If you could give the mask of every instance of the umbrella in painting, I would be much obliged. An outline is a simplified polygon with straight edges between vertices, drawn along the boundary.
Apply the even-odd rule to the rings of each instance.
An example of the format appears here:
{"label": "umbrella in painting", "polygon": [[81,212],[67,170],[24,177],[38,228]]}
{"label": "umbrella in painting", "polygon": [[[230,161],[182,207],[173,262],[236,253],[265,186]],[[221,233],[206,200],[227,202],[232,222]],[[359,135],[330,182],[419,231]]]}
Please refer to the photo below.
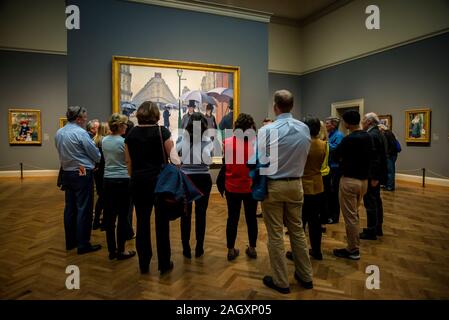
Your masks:
{"label": "umbrella in painting", "polygon": [[203,103],[209,103],[215,105],[216,105],[216,101],[210,96],[205,93],[205,92],[198,90],[193,90],[187,92],[180,96],[182,101],[187,101],[192,100],[197,101],[200,105]]}
{"label": "umbrella in painting", "polygon": [[165,104],[163,108],[166,109],[164,108],[173,109],[177,109],[180,107],[176,104],[172,103],[169,103]]}
{"label": "umbrella in painting", "polygon": [[233,98],[233,89],[221,87],[217,87],[217,88],[212,89],[207,92],[207,95],[211,96],[218,100],[220,102],[229,102],[230,99]]}
{"label": "umbrella in painting", "polygon": [[131,115],[133,112],[137,110],[136,106],[133,104],[129,102],[122,102],[121,107],[122,113],[127,116]]}

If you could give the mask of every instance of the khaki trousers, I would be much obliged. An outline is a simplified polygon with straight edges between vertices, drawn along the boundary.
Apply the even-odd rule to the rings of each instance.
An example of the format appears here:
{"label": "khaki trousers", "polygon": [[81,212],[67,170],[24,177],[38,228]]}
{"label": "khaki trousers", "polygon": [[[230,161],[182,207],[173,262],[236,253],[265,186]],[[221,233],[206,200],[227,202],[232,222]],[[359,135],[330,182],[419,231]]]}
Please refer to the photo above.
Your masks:
{"label": "khaki trousers", "polygon": [[349,252],[353,252],[359,249],[360,244],[359,231],[359,217],[358,210],[364,195],[367,191],[368,181],[345,177],[340,178],[339,193],[339,200],[341,209],[345,223],[348,244],[347,249]]}
{"label": "khaki trousers", "polygon": [[312,269],[309,257],[307,242],[302,224],[302,220],[303,190],[301,180],[293,180],[289,181],[279,180],[268,180],[268,194],[266,199],[262,202],[263,216],[267,231],[268,237],[268,241],[267,246],[275,285],[284,288],[289,287],[287,264],[284,245],[284,222],[288,229],[295,267],[295,270],[302,281],[312,281]]}

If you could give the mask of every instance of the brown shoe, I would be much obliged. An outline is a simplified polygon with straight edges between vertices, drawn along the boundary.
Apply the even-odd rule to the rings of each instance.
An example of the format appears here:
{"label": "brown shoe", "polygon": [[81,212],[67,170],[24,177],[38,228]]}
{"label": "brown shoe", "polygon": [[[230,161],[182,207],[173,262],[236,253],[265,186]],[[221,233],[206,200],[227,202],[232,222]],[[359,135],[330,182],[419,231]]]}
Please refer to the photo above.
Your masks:
{"label": "brown shoe", "polygon": [[235,260],[238,255],[239,257],[239,249],[234,248],[232,249],[228,249],[228,253],[227,257],[228,261],[230,261]]}
{"label": "brown shoe", "polygon": [[252,259],[256,259],[257,257],[257,252],[255,247],[252,247],[248,246],[245,252],[248,257]]}

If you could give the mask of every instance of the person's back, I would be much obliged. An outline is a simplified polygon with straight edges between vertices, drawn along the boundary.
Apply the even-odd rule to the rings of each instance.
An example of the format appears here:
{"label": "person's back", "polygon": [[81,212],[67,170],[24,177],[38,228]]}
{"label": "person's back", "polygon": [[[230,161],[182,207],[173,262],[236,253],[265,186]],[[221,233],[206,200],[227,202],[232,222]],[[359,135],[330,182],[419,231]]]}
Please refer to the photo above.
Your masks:
{"label": "person's back", "polygon": [[164,161],[162,151],[160,132],[162,133],[162,141],[169,139],[171,135],[167,128],[154,125],[148,125],[144,126],[140,125],[133,128],[129,133],[125,141],[128,146],[129,153],[132,160],[133,168],[132,174],[137,176],[140,175],[156,175],[160,172],[161,166]]}
{"label": "person's back", "polygon": [[85,129],[84,129],[87,122],[87,109],[77,106],[75,107],[69,107],[66,114],[69,123],[57,131],[55,138],[55,143],[59,156],[62,169],[62,183],[65,193],[64,223],[66,244],[66,249],[70,250],[77,247],[78,254],[83,254],[99,250],[102,245],[91,245],[90,238],[92,225],[93,181],[93,170],[96,162],[100,161],[100,153]]}
{"label": "person's back", "polygon": [[337,157],[341,158],[340,166],[342,171],[342,175],[346,177],[364,180],[369,178],[371,161],[373,154],[373,143],[369,134],[362,130],[358,130],[351,133],[344,138],[337,149]]}
{"label": "person's back", "polygon": [[[225,159],[232,159],[232,163],[226,163],[225,178],[225,188],[228,192],[239,193],[247,193],[251,192],[251,187],[252,181],[249,175],[249,169],[247,165],[248,160],[253,156],[252,142],[248,141],[248,139],[241,139],[233,136],[224,140],[223,147],[224,145],[224,153]],[[237,153],[242,151],[244,152],[241,163],[238,163]]]}
{"label": "person's back", "polygon": [[360,123],[360,114],[354,110],[348,110],[343,115],[344,125],[351,133],[344,138],[338,146],[335,153],[337,160],[340,160],[340,165],[342,172],[339,188],[339,195],[341,203],[341,209],[344,219],[346,227],[346,237],[348,244],[346,248],[333,249],[334,256],[354,260],[360,260],[360,255],[359,248],[360,244],[359,231],[359,207],[363,197],[367,191],[368,183],[368,179],[371,174],[371,162],[373,155],[373,144],[372,139],[368,133],[361,130]]}
{"label": "person's back", "polygon": [[55,136],[55,143],[60,157],[61,165],[64,171],[77,171],[81,165],[88,169],[93,169],[96,161],[100,160],[99,152],[86,130],[75,123],[68,122],[63,128],[59,128]]}
{"label": "person's back", "polygon": [[309,151],[311,139],[308,127],[302,122],[292,117],[291,114],[283,113],[278,116],[275,122],[272,123],[263,127],[259,131],[259,135],[263,136],[265,134],[270,135],[270,131],[273,130],[277,131],[278,139],[272,142],[270,140],[267,144],[267,150],[277,145],[277,149],[278,157],[274,157],[270,158],[270,166],[278,169],[277,172],[267,177],[274,179],[283,178],[298,178],[303,176],[304,168],[307,159],[307,155]]}
{"label": "person's back", "polygon": [[[307,244],[301,221],[301,214],[303,202],[303,189],[301,179],[303,175],[311,140],[309,129],[305,124],[293,118],[291,111],[293,107],[293,95],[288,90],[280,90],[275,93],[273,111],[277,117],[275,122],[260,129],[258,140],[258,156],[262,160],[261,156],[268,156],[269,162],[267,180],[267,194],[262,203],[264,220],[268,235],[268,247],[272,276],[265,276],[262,281],[266,286],[285,294],[290,292],[287,263],[285,257],[283,226],[287,225],[295,266],[295,277],[302,286],[309,289],[313,288],[312,271]],[[265,137],[268,142],[264,151]]]}
{"label": "person's back", "polygon": [[110,135],[103,138],[102,143],[102,147],[105,160],[105,164],[104,175],[105,178],[128,178],[128,173],[126,164],[125,159],[125,149],[124,138],[118,135]]}
{"label": "person's back", "polygon": [[323,182],[321,172],[322,165],[326,154],[326,142],[321,140],[317,138],[313,138],[310,147],[305,166],[304,170],[303,181],[303,188],[305,194],[317,194],[323,192],[324,190]]}

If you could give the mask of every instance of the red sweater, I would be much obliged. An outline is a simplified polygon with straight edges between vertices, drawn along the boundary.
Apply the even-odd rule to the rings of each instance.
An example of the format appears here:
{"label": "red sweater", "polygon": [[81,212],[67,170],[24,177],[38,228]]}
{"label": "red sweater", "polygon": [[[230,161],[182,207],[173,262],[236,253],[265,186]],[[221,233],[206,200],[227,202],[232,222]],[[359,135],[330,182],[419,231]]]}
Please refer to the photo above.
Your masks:
{"label": "red sweater", "polygon": [[[249,176],[249,169],[246,164],[249,158],[253,157],[254,152],[252,143],[248,141],[244,141],[233,136],[224,140],[224,152],[226,164],[225,187],[226,191],[234,193],[251,193],[252,180]],[[240,153],[238,158],[236,152],[236,149]],[[238,159],[239,163],[236,163]]]}

